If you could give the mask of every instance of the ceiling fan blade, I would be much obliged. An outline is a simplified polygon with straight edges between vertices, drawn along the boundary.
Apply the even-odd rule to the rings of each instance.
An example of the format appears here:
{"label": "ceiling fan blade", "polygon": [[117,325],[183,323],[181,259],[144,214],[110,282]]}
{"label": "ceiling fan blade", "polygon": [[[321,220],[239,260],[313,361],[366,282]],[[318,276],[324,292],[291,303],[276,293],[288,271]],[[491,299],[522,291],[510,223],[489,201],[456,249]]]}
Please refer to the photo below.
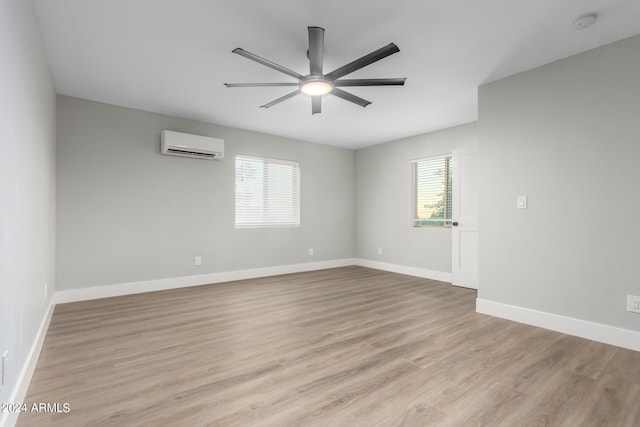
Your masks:
{"label": "ceiling fan blade", "polygon": [[299,83],[224,83],[225,86],[229,88],[234,87],[273,87],[294,86],[299,86]]}
{"label": "ceiling fan blade", "polygon": [[309,45],[308,57],[310,62],[310,74],[322,75],[324,50],[324,29],[320,27],[311,26],[308,27]]}
{"label": "ceiling fan blade", "polygon": [[325,75],[328,79],[335,80],[382,59],[401,50],[393,43],[391,43],[379,49],[349,63]]}
{"label": "ceiling fan blade", "polygon": [[299,89],[297,90],[277,99],[266,104],[261,106],[261,108],[269,108],[277,104],[293,97],[302,92]]}
{"label": "ceiling fan blade", "polygon": [[321,101],[322,97],[320,96],[313,96],[311,97],[312,105],[312,114],[321,113]]}
{"label": "ceiling fan blade", "polygon": [[337,88],[334,88],[331,93],[336,96],[343,99],[354,103],[363,107],[365,107],[371,103],[371,102],[347,92]]}
{"label": "ceiling fan blade", "polygon": [[333,82],[335,87],[342,87],[365,86],[375,86],[398,85],[404,85],[406,78],[373,78],[371,79],[347,79],[337,80]]}
{"label": "ceiling fan blade", "polygon": [[302,79],[304,76],[294,71],[273,62],[259,56],[251,53],[240,48],[235,48],[232,52],[259,63],[268,67],[286,74],[298,79]]}

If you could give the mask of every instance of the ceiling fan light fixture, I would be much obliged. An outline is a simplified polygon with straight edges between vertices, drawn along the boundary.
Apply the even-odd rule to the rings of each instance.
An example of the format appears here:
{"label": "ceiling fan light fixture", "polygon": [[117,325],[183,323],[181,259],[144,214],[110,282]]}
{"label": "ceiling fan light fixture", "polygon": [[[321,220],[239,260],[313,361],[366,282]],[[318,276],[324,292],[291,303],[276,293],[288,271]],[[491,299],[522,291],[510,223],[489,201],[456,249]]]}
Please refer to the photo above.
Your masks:
{"label": "ceiling fan light fixture", "polygon": [[309,96],[320,96],[328,94],[334,89],[334,85],[329,81],[325,79],[321,78],[315,78],[300,82],[300,90],[305,94]]}
{"label": "ceiling fan light fixture", "polygon": [[406,78],[381,78],[341,79],[345,76],[400,51],[397,45],[391,43],[325,74],[323,70],[324,48],[324,29],[316,26],[308,26],[309,48],[307,52],[310,74],[304,75],[237,47],[232,52],[294,78],[299,82],[273,83],[225,83],[225,87],[254,87],[297,86],[297,89],[268,103],[261,106],[261,108],[269,108],[302,93],[311,98],[311,114],[321,113],[323,96],[329,94],[365,108],[370,102],[342,89],[342,87],[373,86],[403,86]]}

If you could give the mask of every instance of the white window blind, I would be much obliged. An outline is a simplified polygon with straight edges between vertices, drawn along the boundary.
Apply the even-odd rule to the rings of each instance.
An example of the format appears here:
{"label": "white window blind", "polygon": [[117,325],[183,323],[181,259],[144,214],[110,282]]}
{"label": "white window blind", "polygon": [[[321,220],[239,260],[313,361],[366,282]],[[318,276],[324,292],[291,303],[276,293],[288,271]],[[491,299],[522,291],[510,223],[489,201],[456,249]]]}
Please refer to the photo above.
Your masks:
{"label": "white window blind", "polygon": [[451,156],[441,156],[413,161],[412,163],[413,189],[413,203],[414,209],[412,223],[414,227],[437,226],[450,226],[452,221],[452,167]]}
{"label": "white window blind", "polygon": [[236,227],[263,227],[296,226],[300,225],[300,166],[298,162],[284,160],[238,155],[236,159],[236,204],[235,223]]}

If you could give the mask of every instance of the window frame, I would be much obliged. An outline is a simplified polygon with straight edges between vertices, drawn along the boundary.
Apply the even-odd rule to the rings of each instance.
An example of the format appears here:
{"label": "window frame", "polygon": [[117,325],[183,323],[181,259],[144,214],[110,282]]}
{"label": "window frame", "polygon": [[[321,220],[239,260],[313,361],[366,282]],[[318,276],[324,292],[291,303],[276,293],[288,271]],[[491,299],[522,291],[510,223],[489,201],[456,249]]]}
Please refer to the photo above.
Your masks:
{"label": "window frame", "polygon": [[[234,220],[235,228],[239,229],[258,228],[293,228],[300,227],[301,223],[301,163],[297,161],[261,156],[241,154],[237,153],[234,159],[234,178],[235,182],[234,193]],[[238,178],[238,161],[243,159],[249,161],[260,161],[263,165],[262,201],[260,218],[253,218],[255,221],[239,221]],[[287,216],[280,220],[274,220],[269,218],[268,212],[265,212],[267,201],[265,191],[268,187],[264,182],[268,177],[268,164],[279,165],[292,166],[292,177],[291,194],[292,192],[291,206],[293,210],[291,216],[291,221],[287,223]]]}
{"label": "window frame", "polygon": [[[453,157],[452,153],[445,153],[411,160],[409,163],[410,169],[410,180],[411,184],[410,195],[410,204],[411,208],[410,215],[410,227],[417,229],[451,229],[453,220]],[[444,218],[433,219],[431,222],[438,222],[439,224],[428,223],[431,218],[420,218],[418,214],[418,166],[420,162],[439,160],[440,159],[445,159],[445,172],[449,178],[444,180],[443,199],[443,208],[445,212]],[[450,218],[446,217],[447,210],[450,214]]]}

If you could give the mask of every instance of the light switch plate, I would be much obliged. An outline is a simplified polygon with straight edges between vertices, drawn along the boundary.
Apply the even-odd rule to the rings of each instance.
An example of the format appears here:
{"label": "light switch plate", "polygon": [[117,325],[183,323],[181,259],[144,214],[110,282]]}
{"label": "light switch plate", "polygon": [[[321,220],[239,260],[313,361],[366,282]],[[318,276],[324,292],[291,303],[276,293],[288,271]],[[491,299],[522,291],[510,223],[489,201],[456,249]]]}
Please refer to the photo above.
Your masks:
{"label": "light switch plate", "polygon": [[520,209],[527,209],[528,205],[527,195],[521,195],[519,196],[517,196],[517,208]]}

